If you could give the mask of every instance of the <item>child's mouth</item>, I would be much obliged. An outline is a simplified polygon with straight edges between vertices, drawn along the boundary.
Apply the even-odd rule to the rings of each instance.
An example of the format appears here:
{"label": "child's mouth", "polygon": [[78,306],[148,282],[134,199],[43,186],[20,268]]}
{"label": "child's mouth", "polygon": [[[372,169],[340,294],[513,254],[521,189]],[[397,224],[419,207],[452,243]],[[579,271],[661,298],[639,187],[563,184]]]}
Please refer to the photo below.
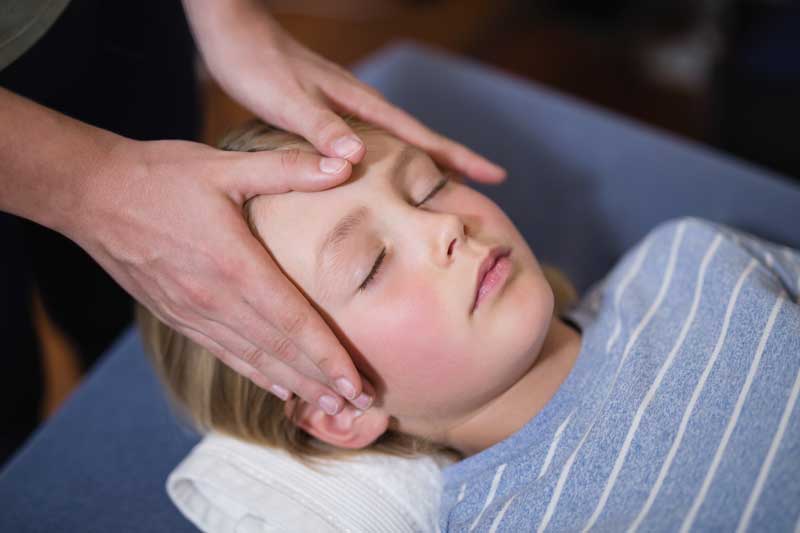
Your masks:
{"label": "child's mouth", "polygon": [[474,312],[483,300],[495,292],[507,279],[511,271],[512,264],[509,256],[512,250],[507,247],[494,247],[480,265],[477,277],[477,283],[474,302],[470,313]]}

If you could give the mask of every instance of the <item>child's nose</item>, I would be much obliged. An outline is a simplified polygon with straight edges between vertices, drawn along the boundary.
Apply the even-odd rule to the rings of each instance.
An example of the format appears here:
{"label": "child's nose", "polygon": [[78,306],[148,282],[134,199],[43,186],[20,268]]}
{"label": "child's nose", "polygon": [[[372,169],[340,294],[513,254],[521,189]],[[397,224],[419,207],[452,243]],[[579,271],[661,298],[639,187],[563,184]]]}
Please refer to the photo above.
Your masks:
{"label": "child's nose", "polygon": [[463,244],[466,234],[466,228],[464,222],[459,216],[450,214],[441,214],[439,222],[439,242],[437,248],[437,253],[447,264],[453,260],[456,249]]}

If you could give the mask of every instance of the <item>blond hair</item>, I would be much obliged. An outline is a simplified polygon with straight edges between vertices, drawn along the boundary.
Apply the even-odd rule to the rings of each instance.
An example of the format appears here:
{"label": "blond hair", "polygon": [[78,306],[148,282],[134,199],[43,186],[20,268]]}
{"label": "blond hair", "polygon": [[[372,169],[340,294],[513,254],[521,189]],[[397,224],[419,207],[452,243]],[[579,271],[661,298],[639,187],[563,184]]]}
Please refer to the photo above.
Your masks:
{"label": "blond hair", "polygon": [[[342,457],[365,451],[410,457],[424,453],[458,454],[453,450],[448,449],[424,439],[395,431],[393,421],[388,430],[366,450],[344,450],[320,441],[306,432],[292,419],[285,415],[283,401],[264,390],[231,369],[206,349],[160,321],[143,306],[137,308],[137,319],[146,349],[175,406],[200,431],[215,431],[249,442],[281,449],[304,461],[325,457]],[[287,149],[306,144],[305,140],[296,135],[267,125],[259,121],[253,121],[225,136],[218,146],[224,150],[248,152]],[[554,291],[556,298],[556,313],[562,312],[575,297],[575,290],[563,274],[554,269],[545,267],[544,272]],[[350,117],[347,122],[355,132],[364,132],[377,129]],[[260,239],[253,225],[248,202],[243,208],[252,232]]]}

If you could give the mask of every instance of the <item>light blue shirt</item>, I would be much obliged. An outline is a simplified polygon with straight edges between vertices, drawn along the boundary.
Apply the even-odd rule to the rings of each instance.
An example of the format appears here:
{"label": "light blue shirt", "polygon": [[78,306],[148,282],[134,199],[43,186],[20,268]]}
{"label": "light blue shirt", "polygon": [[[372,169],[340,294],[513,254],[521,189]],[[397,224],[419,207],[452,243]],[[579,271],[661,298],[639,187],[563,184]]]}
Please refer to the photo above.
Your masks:
{"label": "light blue shirt", "polygon": [[685,218],[662,224],[625,255],[605,279],[593,288],[570,316],[583,329],[582,349],[570,374],[545,408],[518,432],[494,446],[446,469],[440,519],[441,531],[746,531],[800,532],[800,310],[800,253],[703,220]]}

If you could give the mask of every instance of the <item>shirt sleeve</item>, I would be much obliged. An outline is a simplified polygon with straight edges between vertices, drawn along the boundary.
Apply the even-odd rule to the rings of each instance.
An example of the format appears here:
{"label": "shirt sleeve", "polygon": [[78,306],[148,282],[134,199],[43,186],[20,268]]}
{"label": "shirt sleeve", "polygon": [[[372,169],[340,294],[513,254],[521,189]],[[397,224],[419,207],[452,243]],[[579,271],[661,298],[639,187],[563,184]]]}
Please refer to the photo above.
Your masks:
{"label": "shirt sleeve", "polygon": [[724,235],[756,259],[770,272],[774,275],[794,301],[800,302],[800,251],[795,249],[760,238],[748,233],[725,226],[714,224]]}

